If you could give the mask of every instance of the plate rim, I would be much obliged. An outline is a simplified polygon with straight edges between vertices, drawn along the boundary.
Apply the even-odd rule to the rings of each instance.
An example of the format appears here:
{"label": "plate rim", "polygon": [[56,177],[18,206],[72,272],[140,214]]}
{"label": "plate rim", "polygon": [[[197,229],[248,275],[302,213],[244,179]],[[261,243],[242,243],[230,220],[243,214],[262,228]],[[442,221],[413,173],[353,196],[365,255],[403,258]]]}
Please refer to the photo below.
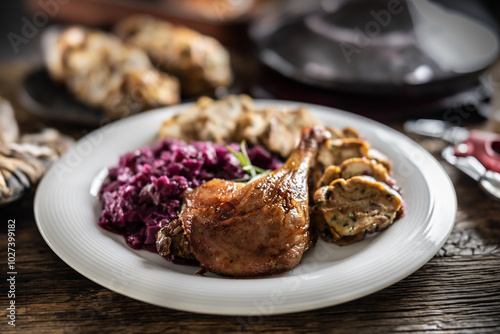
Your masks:
{"label": "plate rim", "polygon": [[[383,289],[397,282],[413,273],[430,260],[439,250],[449,236],[454,225],[457,205],[456,195],[451,181],[442,167],[436,159],[415,142],[403,134],[385,125],[365,117],[334,108],[299,102],[279,100],[255,99],[256,104],[259,108],[265,105],[292,106],[304,106],[312,111],[335,113],[339,114],[350,119],[354,118],[361,122],[375,125],[382,130],[405,139],[410,144],[418,148],[431,163],[434,170],[438,170],[441,174],[441,181],[451,197],[450,206],[435,207],[436,196],[433,196],[433,212],[429,213],[427,219],[432,219],[437,210],[446,210],[447,225],[441,227],[445,229],[440,235],[439,242],[433,244],[433,253],[429,253],[418,261],[418,265],[413,265],[394,275],[388,280],[369,289],[363,289],[342,298],[324,298],[320,301],[310,301],[297,306],[290,303],[286,305],[277,304],[272,309],[258,310],[257,315],[266,315],[301,312],[339,304],[362,297]],[[91,273],[82,265],[74,262],[48,234],[42,222],[41,194],[48,181],[56,171],[53,166],[43,178],[35,195],[34,205],[35,219],[40,233],[54,253],[73,269],[89,279],[106,288],[121,294],[141,301],[159,306],[190,312],[223,315],[255,315],[256,309],[255,304],[247,307],[220,306],[207,309],[198,305],[191,305],[188,300],[174,305],[143,295],[138,291],[117,288],[108,282],[103,282],[103,278]],[[164,114],[165,118],[195,103],[186,103],[176,106],[160,108],[136,115],[114,122],[92,132],[81,138],[79,142],[90,138],[98,131],[105,131],[110,127],[123,127],[130,122],[134,122],[140,118],[154,117],[153,113],[159,115]],[[221,281],[228,281],[206,277],[210,282]],[[170,276],[176,277],[180,273],[170,273]],[[239,279],[238,281],[248,281],[248,279]]]}

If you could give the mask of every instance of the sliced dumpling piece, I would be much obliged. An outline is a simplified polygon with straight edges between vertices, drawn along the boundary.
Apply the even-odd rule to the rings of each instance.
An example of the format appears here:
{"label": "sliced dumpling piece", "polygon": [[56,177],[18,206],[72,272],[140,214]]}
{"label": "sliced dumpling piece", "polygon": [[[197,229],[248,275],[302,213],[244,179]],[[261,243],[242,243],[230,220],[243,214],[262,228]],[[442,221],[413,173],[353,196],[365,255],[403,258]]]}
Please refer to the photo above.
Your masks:
{"label": "sliced dumpling piece", "polygon": [[374,160],[373,160],[364,157],[360,158],[353,158],[346,160],[340,165],[341,173],[341,178],[348,179],[355,176],[370,176],[378,181],[385,182],[389,177],[387,169],[381,164]]}
{"label": "sliced dumpling piece", "polygon": [[370,176],[355,176],[347,180],[340,178],[333,181],[330,185],[319,188],[314,195],[314,206],[312,212],[312,221],[324,240],[341,245],[346,245],[363,239],[367,234],[382,230],[390,226],[403,212],[403,205],[401,195],[386,184],[378,181]]}
{"label": "sliced dumpling piece", "polygon": [[318,184],[318,188],[323,186],[328,185],[336,179],[341,178],[348,179],[355,176],[370,176],[378,181],[383,182],[391,186],[395,184],[394,179],[390,176],[388,171],[383,164],[380,163],[375,160],[364,157],[359,158],[351,158],[344,161],[338,166],[333,165],[328,167],[323,174]]}
{"label": "sliced dumpling piece", "polygon": [[318,162],[324,166],[339,165],[344,161],[350,158],[361,157],[367,156],[370,148],[369,143],[361,139],[353,138],[346,138],[340,139],[330,139],[324,142],[321,146],[318,155]]}
{"label": "sliced dumpling piece", "polygon": [[346,137],[338,138],[336,137],[340,134],[334,132],[330,129],[332,134],[332,138],[326,141],[321,145],[317,160],[322,167],[326,169],[328,166],[335,165],[339,165],[346,160],[352,158],[358,158],[365,157],[369,159],[374,160],[381,164],[390,172],[392,168],[391,163],[387,156],[386,156],[376,149],[371,148],[369,142],[363,139],[354,137],[356,135],[352,133],[351,137],[347,137],[350,132],[349,128],[344,129],[344,130]]}
{"label": "sliced dumpling piece", "polygon": [[351,127],[347,127],[341,130],[335,127],[327,127],[327,129],[330,133],[331,134],[331,138],[335,139],[350,138],[361,138],[361,137],[358,131]]}

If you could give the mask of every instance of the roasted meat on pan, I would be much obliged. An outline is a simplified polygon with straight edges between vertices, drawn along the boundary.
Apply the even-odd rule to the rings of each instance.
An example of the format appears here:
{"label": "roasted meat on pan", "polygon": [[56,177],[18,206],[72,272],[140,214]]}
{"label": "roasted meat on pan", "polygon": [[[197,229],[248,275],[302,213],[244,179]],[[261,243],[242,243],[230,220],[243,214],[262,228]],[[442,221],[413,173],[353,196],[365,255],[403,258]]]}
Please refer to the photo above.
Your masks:
{"label": "roasted meat on pan", "polygon": [[115,26],[114,32],[126,42],[136,46],[146,51],[153,63],[163,71],[174,75],[180,80],[182,93],[188,95],[212,94],[216,88],[228,86],[232,80],[229,55],[225,48],[215,39],[201,34],[185,27],[174,25],[146,15],[135,15],[124,19]]}
{"label": "roasted meat on pan", "polygon": [[58,35],[57,39],[50,45],[45,48],[45,60],[51,77],[56,81],[63,83],[76,98],[87,105],[103,110],[110,119],[120,118],[150,108],[175,104],[179,102],[179,87],[177,79],[164,73],[160,73],[152,65],[145,52],[133,46],[127,45],[122,42],[115,36],[99,31],[75,26],[66,29]]}
{"label": "roasted meat on pan", "polygon": [[204,269],[218,274],[239,277],[248,277],[273,274],[289,270],[298,264],[304,252],[312,246],[313,242],[309,227],[309,206],[308,183],[309,170],[316,156],[319,144],[330,134],[320,127],[304,128],[301,142],[282,167],[265,176],[246,184],[218,179],[211,180],[186,194],[179,218],[158,233],[157,248],[160,254],[168,259],[171,255],[184,256],[187,248]]}
{"label": "roasted meat on pan", "polygon": [[36,185],[46,171],[73,143],[72,139],[61,134],[56,130],[48,128],[39,133],[19,136],[19,128],[14,115],[14,111],[9,101],[0,97],[0,206],[14,201],[20,198]]}

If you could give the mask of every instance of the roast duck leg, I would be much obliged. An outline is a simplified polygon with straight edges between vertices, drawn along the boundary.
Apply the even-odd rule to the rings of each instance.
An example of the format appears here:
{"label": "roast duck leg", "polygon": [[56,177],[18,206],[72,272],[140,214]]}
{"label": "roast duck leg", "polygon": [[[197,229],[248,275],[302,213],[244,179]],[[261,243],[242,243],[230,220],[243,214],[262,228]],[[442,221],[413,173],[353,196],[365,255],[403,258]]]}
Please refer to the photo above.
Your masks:
{"label": "roast duck leg", "polygon": [[183,205],[178,219],[159,231],[157,239],[157,247],[159,254],[170,260],[173,256],[197,260],[203,269],[217,274],[238,277],[250,277],[280,273],[291,269],[299,263],[305,251],[312,247],[314,241],[310,232],[308,181],[311,166],[314,164],[319,144],[329,136],[328,132],[320,127],[310,127],[303,130],[300,143],[282,167],[254,181],[245,184],[219,179],[210,180],[185,195]]}

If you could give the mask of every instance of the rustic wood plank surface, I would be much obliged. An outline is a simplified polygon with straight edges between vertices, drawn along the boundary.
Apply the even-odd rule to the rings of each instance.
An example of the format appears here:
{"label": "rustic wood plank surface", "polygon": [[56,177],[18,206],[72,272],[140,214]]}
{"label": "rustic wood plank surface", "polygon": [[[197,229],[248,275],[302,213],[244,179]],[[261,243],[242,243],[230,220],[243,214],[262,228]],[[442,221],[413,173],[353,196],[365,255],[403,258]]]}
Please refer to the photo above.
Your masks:
{"label": "rustic wood plank surface", "polygon": [[[2,271],[0,290],[0,333],[15,331],[21,332],[62,333],[134,332],[141,333],[234,333],[238,332],[293,333],[333,332],[338,333],[454,333],[500,333],[500,204],[485,196],[474,181],[441,160],[439,153],[444,144],[438,140],[411,136],[432,153],[442,164],[452,179],[458,198],[458,209],[455,226],[448,240],[435,257],[413,274],[388,288],[360,299],[344,304],[312,311],[283,315],[256,317],[215,316],[189,313],[158,307],[134,300],[104,288],[76,272],[54,254],[38,231],[33,214],[33,196],[1,209],[1,235],[0,260]],[[7,309],[9,305],[7,276],[7,224],[9,219],[16,221],[16,327],[8,326]],[[19,65],[0,68],[0,94],[11,96],[18,80],[26,70],[25,65]],[[36,127],[38,123],[16,105],[17,115],[24,129]],[[393,127],[401,131],[401,123],[393,123]],[[72,131],[76,138],[83,133]],[[484,126],[480,123],[471,126]]]}

